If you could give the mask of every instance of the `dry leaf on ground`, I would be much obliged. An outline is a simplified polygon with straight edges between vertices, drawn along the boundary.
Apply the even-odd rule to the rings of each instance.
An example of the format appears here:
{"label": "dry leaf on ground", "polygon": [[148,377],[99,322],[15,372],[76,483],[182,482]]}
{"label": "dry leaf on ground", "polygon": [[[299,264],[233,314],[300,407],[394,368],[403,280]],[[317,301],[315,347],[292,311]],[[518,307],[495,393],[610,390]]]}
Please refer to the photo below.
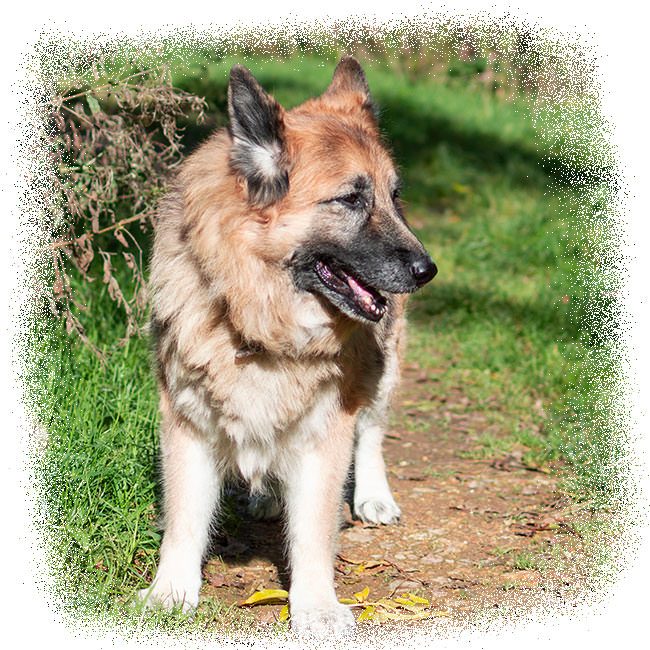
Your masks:
{"label": "dry leaf on ground", "polygon": [[247,607],[259,605],[285,603],[288,598],[288,593],[286,590],[278,589],[265,589],[256,592],[244,601],[238,603],[238,607]]}

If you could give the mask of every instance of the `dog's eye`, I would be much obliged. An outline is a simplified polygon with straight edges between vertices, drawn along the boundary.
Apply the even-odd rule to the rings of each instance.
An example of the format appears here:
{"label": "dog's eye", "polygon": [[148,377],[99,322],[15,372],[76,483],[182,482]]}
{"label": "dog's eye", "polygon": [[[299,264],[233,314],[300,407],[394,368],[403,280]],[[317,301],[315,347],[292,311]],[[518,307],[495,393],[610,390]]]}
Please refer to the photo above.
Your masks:
{"label": "dog's eye", "polygon": [[365,202],[363,198],[359,193],[353,193],[336,199],[345,206],[351,209],[357,210],[362,208],[365,206]]}
{"label": "dog's eye", "polygon": [[396,201],[401,195],[401,188],[398,187],[393,190],[391,197],[393,201]]}

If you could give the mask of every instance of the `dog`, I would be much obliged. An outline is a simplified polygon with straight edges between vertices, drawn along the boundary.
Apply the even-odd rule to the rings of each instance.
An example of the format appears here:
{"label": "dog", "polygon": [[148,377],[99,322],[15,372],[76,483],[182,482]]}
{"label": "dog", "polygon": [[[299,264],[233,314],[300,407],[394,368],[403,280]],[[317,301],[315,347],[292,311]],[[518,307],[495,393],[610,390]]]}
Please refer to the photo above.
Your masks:
{"label": "dog", "polygon": [[150,269],[151,327],[160,393],[162,468],[165,524],[159,566],[151,586],[140,594],[146,603],[187,610],[198,606],[202,562],[224,481],[234,475],[249,482],[252,494],[262,494],[269,479],[279,486],[286,525],[291,580],[289,594],[291,628],[301,636],[345,635],[355,624],[350,608],[338,602],[334,589],[333,563],[345,482],[354,457],[354,514],[363,521],[386,524],[396,521],[401,513],[389,490],[381,448],[386,410],[397,378],[407,296],[434,278],[436,266],[405,220],[399,196],[401,180],[381,137],[364,70],[354,57],[342,58],[325,93],[291,110],[285,110],[241,64],[231,68],[228,92],[229,128],[217,132],[186,159],[158,211]]}

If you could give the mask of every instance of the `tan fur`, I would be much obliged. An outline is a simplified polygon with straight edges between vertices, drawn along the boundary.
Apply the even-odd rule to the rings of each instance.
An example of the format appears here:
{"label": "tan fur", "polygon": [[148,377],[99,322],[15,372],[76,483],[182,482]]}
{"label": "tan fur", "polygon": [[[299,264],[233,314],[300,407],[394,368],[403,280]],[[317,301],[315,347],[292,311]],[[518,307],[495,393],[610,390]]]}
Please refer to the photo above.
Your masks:
{"label": "tan fur", "polygon": [[[290,190],[280,201],[263,207],[249,204],[246,181],[228,162],[233,139],[226,130],[217,133],[184,162],[172,193],[161,203],[151,265],[152,321],[161,394],[163,468],[167,527],[161,553],[161,566],[153,590],[153,598],[168,606],[175,602],[196,605],[196,554],[204,550],[208,531],[188,534],[193,525],[186,510],[195,493],[187,485],[197,480],[188,459],[213,458],[200,471],[215,502],[226,474],[241,475],[258,490],[269,475],[285,483],[292,573],[292,616],[296,629],[339,631],[349,625],[349,615],[336,606],[331,571],[343,485],[350,466],[357,416],[366,407],[382,414],[396,380],[396,361],[384,383],[382,359],[395,357],[404,325],[405,295],[391,298],[390,313],[376,325],[354,322],[320,296],[297,289],[286,267],[297,247],[325,233],[345,241],[346,232],[331,235],[334,225],[316,214],[314,206],[334,193],[342,179],[354,173],[369,173],[377,189],[377,211],[388,209],[390,184],[396,173],[362,93],[350,88],[352,83],[341,73],[323,96],[282,114]],[[192,504],[190,510],[205,521],[210,499]],[[312,591],[325,601],[324,609],[310,601]],[[304,486],[292,484],[293,476],[303,472]],[[320,483],[308,486],[313,474],[321,472]],[[314,502],[311,506],[302,493],[312,491]],[[182,554],[182,545],[194,545],[192,553]]]}

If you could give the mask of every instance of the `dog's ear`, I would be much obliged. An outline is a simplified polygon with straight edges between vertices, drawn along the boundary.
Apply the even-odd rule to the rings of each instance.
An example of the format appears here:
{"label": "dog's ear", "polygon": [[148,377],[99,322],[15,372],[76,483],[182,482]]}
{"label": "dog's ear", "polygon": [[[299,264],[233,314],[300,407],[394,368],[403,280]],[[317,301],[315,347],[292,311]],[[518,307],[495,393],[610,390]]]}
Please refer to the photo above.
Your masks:
{"label": "dog's ear", "polygon": [[284,139],[283,109],[260,85],[248,69],[240,65],[236,65],[231,68],[228,92],[228,109],[232,139],[230,158],[231,166],[246,179],[249,203],[260,206],[267,206],[283,198],[289,190],[288,167],[288,159]]}
{"label": "dog's ear", "polygon": [[374,119],[377,117],[375,105],[371,97],[365,73],[362,67],[356,58],[352,56],[345,56],[339,62],[334,72],[333,79],[325,92],[320,99],[331,106],[340,110],[348,110],[352,107],[361,109]]}

